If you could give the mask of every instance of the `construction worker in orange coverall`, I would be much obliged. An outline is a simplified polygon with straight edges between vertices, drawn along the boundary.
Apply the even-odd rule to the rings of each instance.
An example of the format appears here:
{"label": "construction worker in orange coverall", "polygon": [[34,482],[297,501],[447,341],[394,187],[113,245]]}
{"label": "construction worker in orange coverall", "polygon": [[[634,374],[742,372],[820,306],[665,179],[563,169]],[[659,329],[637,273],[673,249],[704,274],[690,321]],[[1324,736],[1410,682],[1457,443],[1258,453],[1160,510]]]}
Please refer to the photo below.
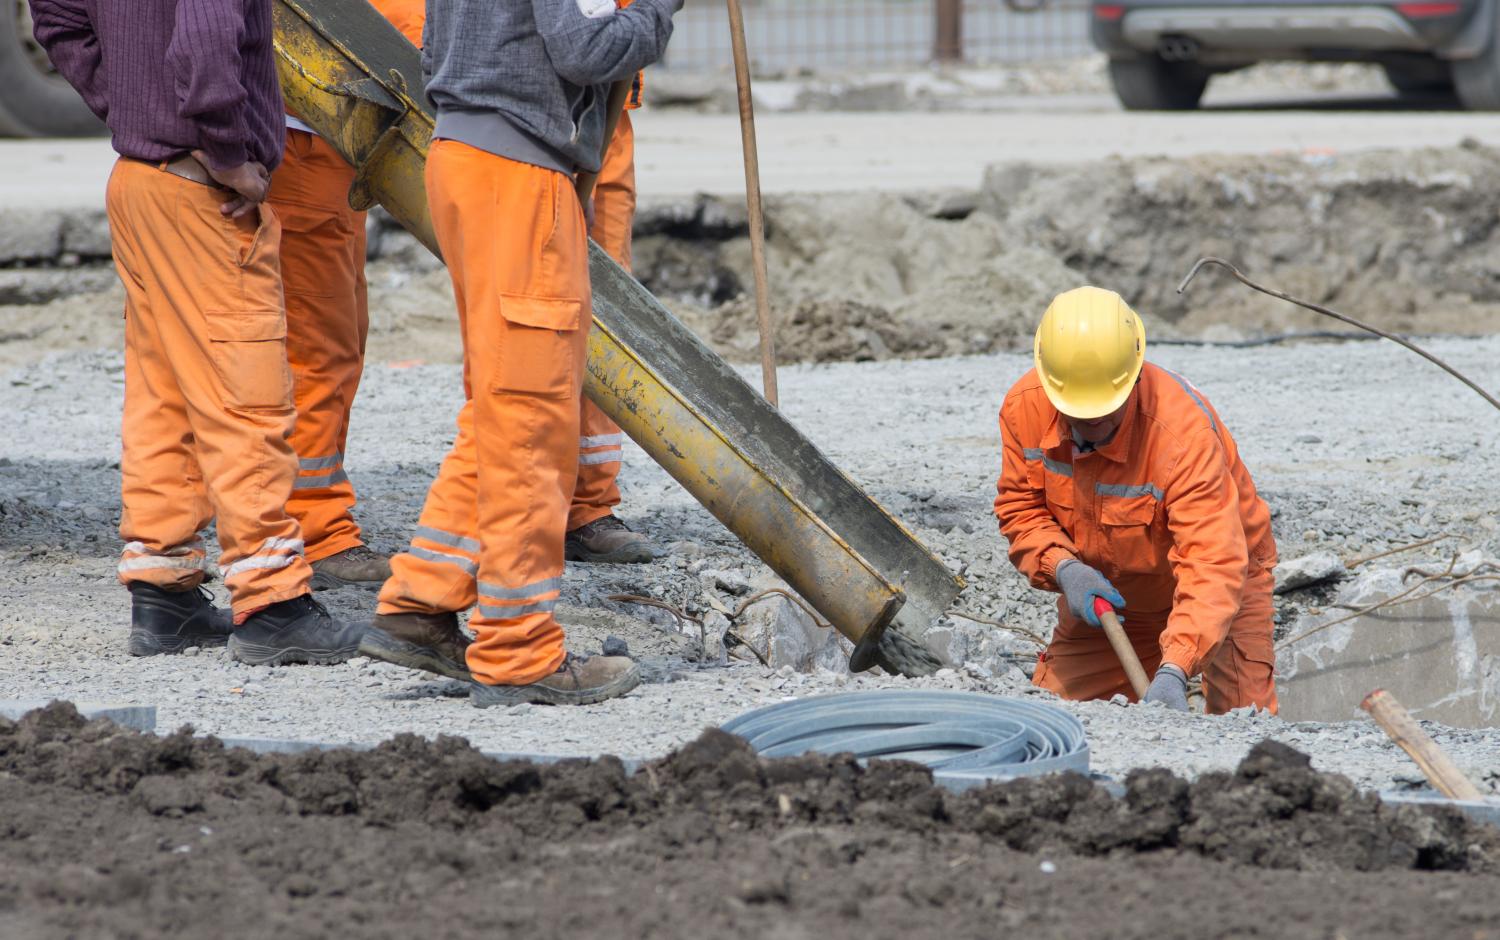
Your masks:
{"label": "construction worker in orange coverall", "polygon": [[[287,353],[292,373],[297,416],[290,440],[299,464],[287,512],[301,524],[314,591],[358,584],[376,589],[390,574],[389,558],[366,548],[352,510],[357,497],[343,465],[351,411],[363,370],[368,318],[365,272],[366,214],[349,207],[349,194],[356,173],[334,148],[293,115],[288,115],[283,161],[272,177],[268,199],[282,222],[281,261],[287,321]],[[415,45],[420,46],[426,0],[372,0],[372,5]]]}
{"label": "construction worker in orange coverall", "polygon": [[1058,623],[1052,641],[1039,658],[1033,682],[1068,699],[1083,700],[1135,695],[1094,611],[1097,598],[1119,609],[1127,634],[1148,675],[1155,674],[1144,700],[1187,711],[1187,679],[1200,673],[1210,714],[1250,705],[1275,712],[1272,570],[1277,560],[1268,507],[1259,496],[1226,426],[1202,393],[1182,377],[1144,361],[1145,335],[1141,320],[1115,292],[1085,286],[1058,296],[1045,313],[1034,340],[1034,367],[1008,391],[999,414],[1004,454],[995,509],[1013,564],[1037,588],[1059,592]]}
{"label": "construction worker in orange coverall", "polygon": [[[36,37],[57,69],[110,128],[119,159],[106,192],[113,255],[125,292],[125,399],[122,429],[122,555],[117,574],[132,594],[132,622],[126,650],[135,655],[177,653],[190,646],[228,645],[232,657],[253,664],[344,661],[357,649],[359,630],[335,620],[312,598],[300,527],[285,511],[297,465],[286,439],[294,418],[286,352],[277,213],[263,202],[283,146],[282,101],[275,73],[271,5],[267,0],[142,0],[128,4],[102,4],[85,0],[37,0],[31,5]],[[208,559],[200,533],[215,519],[221,548],[219,563],[232,600],[230,617],[215,610],[204,590]]]}
{"label": "construction worker in orange coverall", "polygon": [[[480,707],[531,702],[586,704],[622,694],[639,683],[639,672],[628,658],[567,653],[554,611],[560,591],[565,541],[579,467],[583,369],[591,306],[584,209],[573,186],[575,173],[599,171],[609,84],[628,79],[663,53],[680,0],[638,0],[621,9],[611,0],[546,0],[496,6],[485,0],[451,0],[430,6],[424,55],[428,95],[439,111],[426,174],[430,215],[453,281],[465,343],[466,402],[458,417],[458,435],[430,490],[411,547],[394,559],[363,653],[471,680],[470,702]],[[472,606],[473,642],[465,645],[455,615]]]}

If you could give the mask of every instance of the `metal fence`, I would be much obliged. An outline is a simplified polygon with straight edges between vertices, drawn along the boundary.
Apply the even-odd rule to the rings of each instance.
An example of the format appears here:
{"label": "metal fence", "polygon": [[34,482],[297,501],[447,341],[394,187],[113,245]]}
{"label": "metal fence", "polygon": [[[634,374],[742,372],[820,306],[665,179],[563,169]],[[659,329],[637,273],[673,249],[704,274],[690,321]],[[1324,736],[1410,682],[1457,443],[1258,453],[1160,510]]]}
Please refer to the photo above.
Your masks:
{"label": "metal fence", "polygon": [[[1087,0],[1053,0],[1034,10],[1019,10],[1001,0],[746,0],[744,6],[747,40],[753,68],[758,74],[780,74],[805,69],[859,69],[912,67],[943,60],[977,64],[1002,64],[1090,55]],[[683,70],[721,70],[732,66],[727,15],[722,1],[694,0],[675,16],[676,28],[662,67]]]}

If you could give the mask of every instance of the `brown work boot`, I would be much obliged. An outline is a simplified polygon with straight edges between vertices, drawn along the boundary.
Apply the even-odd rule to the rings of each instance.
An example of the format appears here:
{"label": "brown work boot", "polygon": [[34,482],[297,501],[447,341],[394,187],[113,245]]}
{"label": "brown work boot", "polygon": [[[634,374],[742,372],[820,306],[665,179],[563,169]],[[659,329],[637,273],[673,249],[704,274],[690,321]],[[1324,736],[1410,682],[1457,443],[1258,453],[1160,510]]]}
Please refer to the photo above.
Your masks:
{"label": "brown work boot", "polygon": [[622,521],[611,514],[568,532],[565,541],[565,556],[567,560],[597,563],[646,563],[658,557],[655,547],[645,535],[633,531]]}
{"label": "brown work boot", "polygon": [[525,703],[585,705],[597,703],[622,695],[638,686],[641,680],[639,669],[630,658],[618,656],[580,656],[569,652],[555,673],[527,685],[489,685],[476,682],[471,688],[470,701],[475,707],[512,706]]}
{"label": "brown work boot", "polygon": [[466,650],[471,641],[459,627],[456,614],[449,612],[436,614],[406,613],[385,615],[377,614],[365,632],[359,646],[359,655],[464,681],[473,681],[466,664]]}
{"label": "brown work boot", "polygon": [[318,591],[348,586],[355,586],[377,590],[391,574],[390,557],[376,552],[365,546],[359,545],[311,563],[314,574],[311,580],[311,590]]}

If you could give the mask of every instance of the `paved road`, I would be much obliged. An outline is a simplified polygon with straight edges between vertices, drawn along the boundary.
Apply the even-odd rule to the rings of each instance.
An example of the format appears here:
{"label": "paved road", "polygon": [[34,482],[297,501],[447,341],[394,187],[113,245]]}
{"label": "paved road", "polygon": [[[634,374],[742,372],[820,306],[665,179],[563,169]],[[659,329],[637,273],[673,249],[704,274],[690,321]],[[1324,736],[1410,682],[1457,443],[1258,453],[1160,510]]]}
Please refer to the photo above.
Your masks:
{"label": "paved road", "polygon": [[[1005,109],[980,113],[769,113],[757,117],[764,191],[768,193],[874,189],[886,191],[975,186],[987,164],[1015,160],[1070,162],[1122,155],[1328,151],[1452,145],[1467,137],[1500,147],[1500,123],[1492,116],[1449,111],[1394,111],[1378,100],[1324,99],[1315,110],[1222,109],[1186,114],[1126,114],[1101,95],[1019,99]],[[647,110],[637,117],[639,180],[642,192],[658,196],[743,192],[738,121],[734,116]],[[99,205],[113,156],[105,141],[0,141],[0,208],[75,208]]]}

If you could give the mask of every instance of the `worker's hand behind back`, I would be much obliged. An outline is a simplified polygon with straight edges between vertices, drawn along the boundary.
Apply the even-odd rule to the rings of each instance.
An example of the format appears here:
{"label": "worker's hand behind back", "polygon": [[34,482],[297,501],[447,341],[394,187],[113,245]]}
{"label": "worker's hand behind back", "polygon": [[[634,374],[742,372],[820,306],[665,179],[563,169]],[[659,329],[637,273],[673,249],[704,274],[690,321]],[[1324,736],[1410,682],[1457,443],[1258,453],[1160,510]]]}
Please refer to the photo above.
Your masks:
{"label": "worker's hand behind back", "polygon": [[1095,628],[1101,628],[1100,620],[1094,610],[1094,598],[1102,598],[1118,609],[1125,606],[1124,598],[1098,570],[1075,559],[1068,559],[1056,568],[1055,579],[1062,590],[1069,608],[1073,614]]}
{"label": "worker's hand behind back", "polygon": [[269,188],[270,174],[261,163],[249,161],[225,170],[215,170],[210,162],[207,153],[195,150],[193,156],[200,162],[215,181],[236,193],[237,197],[221,205],[221,213],[232,218],[238,218],[254,210],[257,205],[265,200]]}

